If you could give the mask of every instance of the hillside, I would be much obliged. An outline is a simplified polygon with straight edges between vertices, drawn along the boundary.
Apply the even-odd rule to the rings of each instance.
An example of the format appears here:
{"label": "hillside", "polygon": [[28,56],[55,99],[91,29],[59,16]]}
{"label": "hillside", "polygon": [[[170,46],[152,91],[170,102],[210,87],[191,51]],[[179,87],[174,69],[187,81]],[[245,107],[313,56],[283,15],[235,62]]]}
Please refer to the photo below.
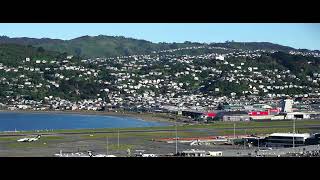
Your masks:
{"label": "hillside", "polygon": [[5,36],[0,36],[0,44],[10,44],[27,45],[36,45],[48,43],[62,43],[63,41],[64,40],[57,39],[43,38],[39,39],[35,38],[22,37],[18,38],[12,38]]}
{"label": "hillside", "polygon": [[51,51],[47,51],[42,48],[41,47],[37,48],[30,46],[26,46],[15,44],[0,44],[0,63],[7,64],[5,65],[13,66],[22,65],[26,57],[32,57],[35,59],[52,59],[57,56],[62,53],[60,53]]}
{"label": "hillside", "polygon": [[194,44],[190,43],[160,43],[156,44],[145,40],[140,40],[131,38],[127,38],[119,36],[108,36],[101,35],[97,36],[84,36],[69,40],[64,40],[45,38],[40,39],[23,37],[21,38],[11,38],[4,36],[0,36],[0,44],[8,44],[31,45],[35,47],[42,47],[47,50],[60,52],[63,53],[65,52],[69,54],[93,58],[96,57],[108,57],[123,56],[137,54],[147,54],[153,51],[157,51],[162,50],[176,48],[191,46]]}
{"label": "hillside", "polygon": [[247,50],[254,50],[261,49],[269,51],[275,50],[273,51],[283,51],[287,52],[295,49],[291,47],[279,45],[277,44],[266,42],[228,42],[224,43],[214,43],[211,45],[216,46],[217,46],[229,48]]}
{"label": "hillside", "polygon": [[77,38],[71,40],[57,43],[46,43],[35,45],[40,46],[46,49],[62,52],[66,52],[73,55],[91,57],[108,57],[113,56],[128,55],[136,53],[144,53],[148,50],[153,48],[153,44],[147,41],[141,40],[130,39],[118,37],[100,36],[94,37],[86,36],[81,37]]}
{"label": "hillside", "polygon": [[[100,37],[101,41],[97,41],[97,37],[81,37],[65,43],[81,46],[95,45],[97,42],[104,43],[99,46],[119,46],[124,43],[126,47],[143,52],[147,47],[152,48],[171,48],[166,51],[147,53],[145,55],[129,56],[118,58],[67,58],[67,54],[53,51],[48,51],[40,47],[25,46],[14,44],[0,44],[0,98],[3,103],[19,98],[30,99],[40,101],[49,96],[74,101],[102,98],[112,101],[124,101],[129,104],[149,103],[150,99],[158,97],[165,101],[171,98],[192,97],[202,98],[227,96],[248,97],[254,95],[262,97],[287,95],[300,97],[307,95],[313,96],[319,93],[320,73],[320,56],[311,54],[298,54],[294,55],[286,52],[273,52],[238,50],[232,50],[206,45],[199,46],[189,42],[181,44],[172,44],[160,43],[156,45],[147,41],[139,40],[132,40],[125,38],[111,38],[106,42],[107,37]],[[135,43],[140,43],[143,48],[133,47]],[[214,51],[221,51],[221,54],[210,53]],[[216,58],[224,55],[224,59]],[[178,48],[184,46],[189,48]],[[26,57],[31,59],[26,61]]]}
{"label": "hillside", "polygon": [[[110,36],[100,35],[98,36],[84,36],[69,40],[64,40],[45,38],[40,39],[23,37],[24,38],[11,38],[4,36],[0,36],[0,44],[12,43],[22,45],[31,45],[35,47],[42,47],[47,50],[61,52],[61,53],[65,52],[69,54],[91,58],[98,57],[106,57],[125,56],[137,54],[149,54],[153,51],[161,51],[166,50],[200,46],[221,47],[233,49],[254,50],[263,49],[269,51],[282,51],[287,52],[295,49],[294,48],[271,43],[265,42],[235,42],[215,43],[208,44],[192,42],[176,43],[153,43],[145,40],[141,40],[119,36]],[[189,51],[187,53],[198,54],[218,52],[217,50],[203,51],[203,49],[199,49],[195,50]],[[309,50],[300,50],[305,52]],[[182,51],[180,53],[182,54],[186,51]]]}

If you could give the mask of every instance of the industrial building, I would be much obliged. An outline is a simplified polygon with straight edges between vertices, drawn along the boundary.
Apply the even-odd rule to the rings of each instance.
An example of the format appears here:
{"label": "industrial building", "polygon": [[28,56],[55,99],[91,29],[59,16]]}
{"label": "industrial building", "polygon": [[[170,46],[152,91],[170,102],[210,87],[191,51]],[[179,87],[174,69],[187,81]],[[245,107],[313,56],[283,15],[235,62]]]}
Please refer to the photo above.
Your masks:
{"label": "industrial building", "polygon": [[246,111],[221,111],[216,114],[216,118],[221,119],[223,121],[250,121],[250,117]]}
{"label": "industrial building", "polygon": [[310,136],[310,137],[306,139],[305,143],[307,144],[305,145],[315,145],[320,144],[320,133],[316,133]]}
{"label": "industrial building", "polygon": [[224,115],[223,117],[223,121],[233,121],[231,122],[240,121],[250,121],[251,119],[249,115],[241,114],[233,114],[231,115]]}
{"label": "industrial building", "polygon": [[265,138],[264,142],[266,147],[286,147],[301,146],[305,145],[305,143],[306,139],[310,137],[310,134],[308,133],[301,134],[293,133],[274,133]]}
{"label": "industrial building", "polygon": [[320,133],[316,133],[311,135],[308,133],[301,134],[295,133],[274,133],[267,136],[262,137],[260,136],[252,136],[244,137],[243,136],[242,141],[237,142],[241,144],[245,143],[249,146],[272,147],[293,147],[303,146],[316,145],[320,144]]}
{"label": "industrial building", "polygon": [[285,120],[285,115],[283,114],[278,114],[273,116],[272,115],[271,120]]}
{"label": "industrial building", "polygon": [[301,110],[301,108],[294,108],[294,103],[293,99],[287,98],[275,103],[268,103],[272,105],[270,105],[261,103],[257,104],[247,105],[249,104],[243,105],[240,103],[233,104],[223,105],[223,108],[217,108],[217,110],[198,108],[176,107],[170,107],[171,111],[178,112],[177,114],[184,116],[197,121],[209,122],[212,121],[228,121],[232,122],[241,121],[267,121],[276,120],[309,119],[315,119],[320,118],[320,112],[311,111],[308,109]]}
{"label": "industrial building", "polygon": [[311,119],[320,119],[320,112],[309,112],[310,118]]}
{"label": "industrial building", "polygon": [[289,112],[291,113],[286,113],[285,118],[286,119],[310,119],[310,114],[302,112]]}

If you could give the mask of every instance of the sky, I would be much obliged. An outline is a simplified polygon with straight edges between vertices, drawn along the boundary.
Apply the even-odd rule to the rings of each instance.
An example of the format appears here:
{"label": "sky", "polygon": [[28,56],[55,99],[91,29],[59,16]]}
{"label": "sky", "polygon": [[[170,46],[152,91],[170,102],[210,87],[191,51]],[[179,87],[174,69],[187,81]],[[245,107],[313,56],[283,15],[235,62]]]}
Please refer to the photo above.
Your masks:
{"label": "sky", "polygon": [[0,36],[18,37],[47,38],[54,38],[67,40],[86,35],[93,36],[99,35],[122,36],[147,40],[153,42],[182,42],[186,41],[210,43],[213,42],[224,42],[233,40],[237,42],[269,42],[296,48],[304,48],[312,50],[320,50],[320,23],[0,23]]}

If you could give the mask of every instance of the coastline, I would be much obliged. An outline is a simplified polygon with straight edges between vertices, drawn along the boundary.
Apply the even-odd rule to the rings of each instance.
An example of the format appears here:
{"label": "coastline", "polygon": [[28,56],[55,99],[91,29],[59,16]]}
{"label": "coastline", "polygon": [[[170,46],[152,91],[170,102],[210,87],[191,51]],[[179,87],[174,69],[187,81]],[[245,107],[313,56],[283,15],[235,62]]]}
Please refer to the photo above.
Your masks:
{"label": "coastline", "polygon": [[0,110],[0,114],[1,112],[8,113],[35,113],[42,114],[40,113],[60,114],[69,114],[88,115],[97,115],[106,116],[125,117],[129,117],[142,120],[144,121],[155,122],[160,122],[165,123],[172,124],[176,121],[171,120],[169,115],[167,114],[153,113],[143,112],[145,113],[128,112],[124,112],[106,111],[72,111],[68,110],[62,111],[42,111],[24,110]]}

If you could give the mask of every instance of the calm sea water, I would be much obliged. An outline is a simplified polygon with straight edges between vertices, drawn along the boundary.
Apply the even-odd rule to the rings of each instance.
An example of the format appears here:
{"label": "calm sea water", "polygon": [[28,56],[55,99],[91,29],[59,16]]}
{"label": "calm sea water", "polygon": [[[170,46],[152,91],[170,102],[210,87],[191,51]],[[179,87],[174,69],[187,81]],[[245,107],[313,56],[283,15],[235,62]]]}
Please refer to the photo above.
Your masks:
{"label": "calm sea water", "polygon": [[27,130],[32,130],[71,129],[82,129],[105,128],[117,128],[140,127],[164,126],[168,125],[167,123],[157,122],[150,122],[128,117],[103,116],[101,115],[90,115],[68,114],[39,113],[30,113],[4,112],[0,112],[0,131],[11,131],[18,130],[16,131]]}

